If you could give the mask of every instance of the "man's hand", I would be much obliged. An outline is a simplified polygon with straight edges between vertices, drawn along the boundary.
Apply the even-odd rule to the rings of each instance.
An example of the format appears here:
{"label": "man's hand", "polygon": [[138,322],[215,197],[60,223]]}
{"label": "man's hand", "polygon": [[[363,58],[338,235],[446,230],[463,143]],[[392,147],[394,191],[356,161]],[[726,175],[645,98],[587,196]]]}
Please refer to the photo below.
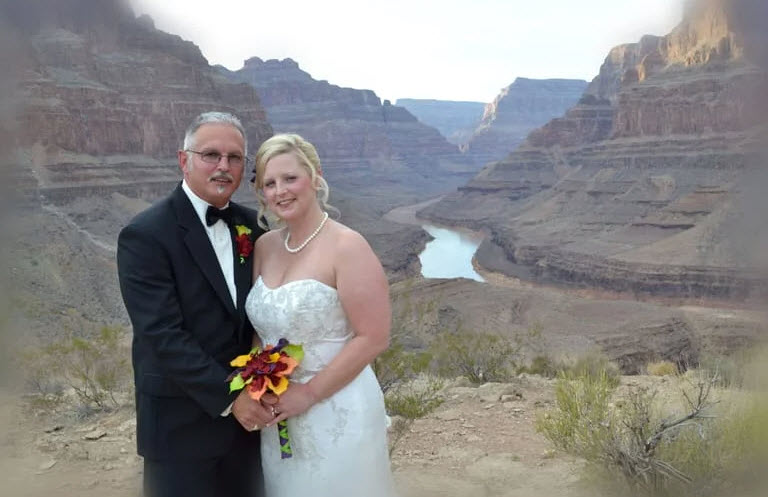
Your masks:
{"label": "man's hand", "polygon": [[274,417],[269,408],[264,407],[260,402],[253,400],[244,389],[237,397],[232,406],[232,413],[245,430],[252,431],[260,429],[268,424]]}

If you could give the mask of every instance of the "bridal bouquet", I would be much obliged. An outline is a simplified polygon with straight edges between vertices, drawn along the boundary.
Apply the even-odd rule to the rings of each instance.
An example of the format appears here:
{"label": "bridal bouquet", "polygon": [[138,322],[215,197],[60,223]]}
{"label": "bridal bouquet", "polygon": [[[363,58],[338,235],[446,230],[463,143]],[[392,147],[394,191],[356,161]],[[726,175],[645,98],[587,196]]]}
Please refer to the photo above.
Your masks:
{"label": "bridal bouquet", "polygon": [[[230,362],[231,366],[238,368],[227,378],[230,388],[230,393],[245,388],[249,396],[258,402],[264,393],[268,391],[279,396],[289,387],[289,376],[303,358],[304,354],[302,345],[290,344],[287,339],[281,338],[275,346],[267,345],[263,350],[257,347],[251,350],[249,354],[239,356]],[[286,421],[284,420],[277,423],[280,440],[281,458],[284,459],[292,457],[292,451]]]}

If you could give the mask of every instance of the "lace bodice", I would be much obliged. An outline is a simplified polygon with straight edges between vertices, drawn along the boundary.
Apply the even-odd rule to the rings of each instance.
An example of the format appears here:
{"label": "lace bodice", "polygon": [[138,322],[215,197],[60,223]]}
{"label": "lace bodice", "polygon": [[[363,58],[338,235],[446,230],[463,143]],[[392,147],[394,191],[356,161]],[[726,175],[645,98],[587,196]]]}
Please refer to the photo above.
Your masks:
{"label": "lace bodice", "polygon": [[330,362],[352,336],[351,329],[342,308],[336,289],[315,279],[302,279],[289,282],[275,288],[268,288],[259,275],[246,301],[246,310],[257,333],[264,344],[275,344],[281,338],[287,338],[291,343],[302,344],[305,354],[304,359],[293,374],[292,379],[301,382],[307,381]]}

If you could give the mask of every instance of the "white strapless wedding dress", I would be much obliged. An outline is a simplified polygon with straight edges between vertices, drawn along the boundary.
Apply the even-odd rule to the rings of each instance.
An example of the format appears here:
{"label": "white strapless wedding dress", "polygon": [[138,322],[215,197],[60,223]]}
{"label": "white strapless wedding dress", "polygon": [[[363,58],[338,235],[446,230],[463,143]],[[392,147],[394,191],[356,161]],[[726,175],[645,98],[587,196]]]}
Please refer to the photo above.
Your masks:
{"label": "white strapless wedding dress", "polygon": [[[354,380],[332,396],[316,404],[305,413],[287,420],[293,453],[293,458],[281,459],[277,426],[264,429],[261,434],[261,454],[267,497],[390,497],[394,496],[388,455],[385,411],[382,392],[372,369],[368,365]],[[247,298],[246,311],[263,344],[276,344],[280,338],[287,338],[291,343],[302,344],[305,352],[304,358],[291,377],[291,381],[306,382],[331,362],[353,335],[340,303],[336,289],[317,280],[305,279],[288,282],[274,289],[267,287],[259,276]]]}

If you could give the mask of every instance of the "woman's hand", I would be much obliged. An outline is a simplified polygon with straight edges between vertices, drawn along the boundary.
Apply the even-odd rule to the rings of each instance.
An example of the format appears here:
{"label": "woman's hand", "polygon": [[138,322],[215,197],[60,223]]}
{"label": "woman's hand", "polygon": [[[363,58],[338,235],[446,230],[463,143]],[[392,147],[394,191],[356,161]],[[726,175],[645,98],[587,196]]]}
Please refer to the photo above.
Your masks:
{"label": "woman's hand", "polygon": [[276,417],[266,425],[271,426],[290,417],[296,416],[305,412],[319,400],[308,384],[296,383],[291,383],[286,391],[280,395],[276,403],[272,405]]}

